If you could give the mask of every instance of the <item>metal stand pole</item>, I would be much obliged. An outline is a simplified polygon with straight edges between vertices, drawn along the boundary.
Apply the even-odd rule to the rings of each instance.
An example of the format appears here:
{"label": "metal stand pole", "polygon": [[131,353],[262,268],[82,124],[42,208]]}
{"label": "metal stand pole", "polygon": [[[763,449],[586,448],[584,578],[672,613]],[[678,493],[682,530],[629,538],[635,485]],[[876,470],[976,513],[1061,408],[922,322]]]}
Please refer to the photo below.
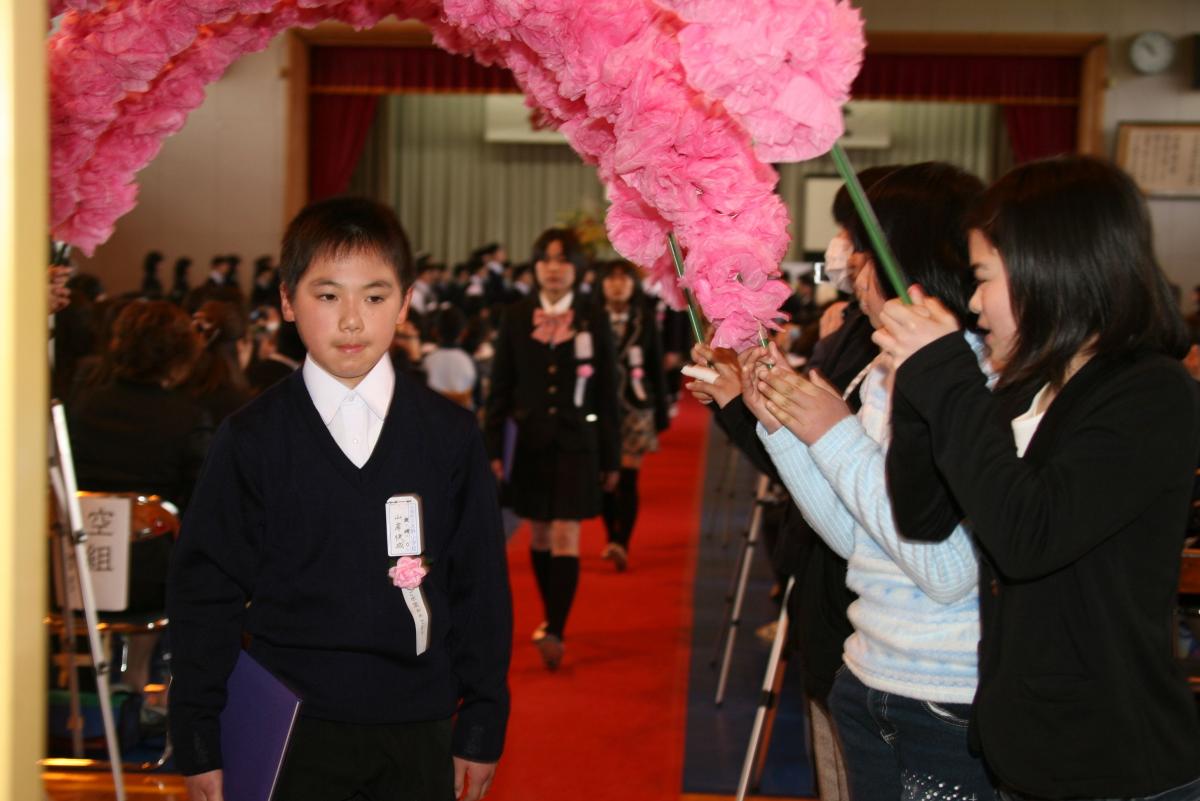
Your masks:
{"label": "metal stand pole", "polygon": [[755,503],[742,554],[736,575],[737,578],[729,614],[728,630],[725,639],[715,699],[715,703],[719,706],[723,701],[737,633],[741,620],[741,613],[753,559],[754,548],[758,541],[763,519],[763,507],[769,487],[769,480],[765,475],[761,475],[758,482],[755,499]]}
{"label": "metal stand pole", "polygon": [[[78,759],[84,758],[83,735],[83,722],[78,674],[75,663],[77,648],[77,639],[75,629],[75,610],[68,587],[69,575],[67,567],[72,556],[69,532],[67,525],[58,523],[58,546],[60,555],[58,569],[59,585],[62,589],[63,634],[60,643],[60,653],[66,661],[69,695],[69,706],[68,729],[71,734],[73,756]],[[55,484],[56,497],[65,497],[65,491],[58,485],[61,477],[53,470],[50,477]],[[60,520],[66,520],[66,509],[59,509]]]}
{"label": "metal stand pole", "polygon": [[763,682],[761,699],[753,722],[750,739],[744,760],[737,790],[736,801],[745,801],[752,779],[756,788],[760,782],[776,711],[779,692],[784,674],[782,654],[787,635],[788,622],[787,603],[795,582],[794,576],[789,578],[783,597],[783,603]]}
{"label": "metal stand pole", "polygon": [[[55,402],[51,406],[52,427],[54,435],[50,469],[52,476],[57,472],[51,483],[54,487],[74,544],[74,555],[93,662],[96,673],[96,682],[113,780],[116,800],[126,801],[123,770],[111,704],[109,677],[110,666],[101,643],[96,605],[87,552],[87,537],[77,496],[77,487],[64,411],[61,403]],[[64,585],[64,595],[69,590]]]}

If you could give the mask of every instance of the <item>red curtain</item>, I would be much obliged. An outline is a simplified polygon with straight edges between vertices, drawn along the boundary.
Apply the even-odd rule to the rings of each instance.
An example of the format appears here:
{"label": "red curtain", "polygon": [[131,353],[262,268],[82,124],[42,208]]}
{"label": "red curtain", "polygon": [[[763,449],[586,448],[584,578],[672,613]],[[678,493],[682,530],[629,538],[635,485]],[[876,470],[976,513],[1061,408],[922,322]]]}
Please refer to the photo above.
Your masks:
{"label": "red curtain", "polygon": [[1074,151],[1076,147],[1081,70],[1080,58],[1055,56],[933,55],[868,55],[852,89],[852,96],[861,99],[952,100],[996,103],[1002,107],[1010,143],[1017,163]]}
{"label": "red curtain", "polygon": [[519,92],[511,72],[503,68],[482,66],[471,59],[434,48],[380,47],[314,47],[311,54],[310,71],[309,173],[309,200],[317,200],[346,191],[378,109],[380,95],[395,92]]}
{"label": "red curtain", "polygon": [[1052,100],[1073,103],[1078,101],[1081,73],[1079,57],[1033,56],[882,54],[868,54],[851,90],[853,98],[890,100],[899,99],[941,101],[953,100],[1004,103],[1025,99]]}
{"label": "red curtain", "polygon": [[[1081,69],[1079,57],[1040,56],[869,54],[851,92],[858,99],[982,102],[1001,104],[1017,162],[1075,150]],[[345,190],[375,114],[378,95],[396,92],[519,92],[512,74],[507,69],[479,65],[469,58],[426,47],[317,47],[312,50],[311,68],[310,189],[313,200]]]}
{"label": "red curtain", "polygon": [[346,191],[378,109],[379,95],[333,95],[315,94],[310,97],[309,152],[309,200],[313,201],[339,194]]}
{"label": "red curtain", "polygon": [[1004,107],[1005,122],[1015,161],[1018,164],[1042,158],[1074,152],[1077,144],[1077,108],[1073,106],[1008,105]]}
{"label": "red curtain", "polygon": [[349,87],[359,91],[368,87],[384,92],[520,92],[510,71],[504,68],[483,66],[468,57],[452,54],[436,48],[418,47],[317,47],[312,50],[310,81],[312,87],[324,91]]}

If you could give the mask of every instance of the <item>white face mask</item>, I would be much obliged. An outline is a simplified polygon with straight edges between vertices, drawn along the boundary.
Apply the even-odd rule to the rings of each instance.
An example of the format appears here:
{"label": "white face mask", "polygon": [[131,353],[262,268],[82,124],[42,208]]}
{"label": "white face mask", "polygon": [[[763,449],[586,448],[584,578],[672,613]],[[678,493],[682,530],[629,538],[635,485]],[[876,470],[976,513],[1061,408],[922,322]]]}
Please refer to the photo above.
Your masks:
{"label": "white face mask", "polygon": [[848,237],[843,233],[839,233],[830,242],[825,252],[825,272],[829,282],[835,286],[839,291],[846,293],[852,293],[853,289],[848,273],[849,265],[849,258],[853,252],[853,247]]}

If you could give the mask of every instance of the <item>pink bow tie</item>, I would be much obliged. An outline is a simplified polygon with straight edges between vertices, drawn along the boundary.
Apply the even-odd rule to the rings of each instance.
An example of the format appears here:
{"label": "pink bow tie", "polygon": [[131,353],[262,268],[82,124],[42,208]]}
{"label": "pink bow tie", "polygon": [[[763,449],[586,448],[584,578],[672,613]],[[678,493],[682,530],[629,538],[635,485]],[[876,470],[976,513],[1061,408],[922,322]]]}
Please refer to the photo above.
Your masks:
{"label": "pink bow tie", "polygon": [[539,308],[534,310],[533,319],[534,328],[531,336],[536,340],[552,347],[567,339],[571,333],[571,326],[573,322],[573,308],[561,313],[548,313]]}

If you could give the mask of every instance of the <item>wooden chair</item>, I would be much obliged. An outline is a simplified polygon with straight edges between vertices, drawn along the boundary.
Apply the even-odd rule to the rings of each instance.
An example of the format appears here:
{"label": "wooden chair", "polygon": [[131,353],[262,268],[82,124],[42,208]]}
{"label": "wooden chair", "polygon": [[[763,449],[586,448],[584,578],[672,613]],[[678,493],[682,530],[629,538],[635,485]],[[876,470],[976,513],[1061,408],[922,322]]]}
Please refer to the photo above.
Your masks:
{"label": "wooden chair", "polygon": [[[135,493],[97,493],[80,491],[80,498],[128,498],[130,502],[130,552],[137,548],[156,547],[155,541],[167,537],[174,539],[178,536],[180,527],[178,510],[174,505],[158,496]],[[122,636],[121,658],[109,658],[110,664],[126,664],[128,656],[128,637],[157,635],[167,628],[169,621],[163,607],[144,611],[101,611],[98,615],[98,627],[106,653],[113,654],[113,634]],[[93,663],[90,654],[68,653],[64,650],[53,658],[59,669],[59,686],[66,686],[69,670]],[[125,764],[125,770],[152,771],[166,764],[173,750],[168,736],[162,755],[155,760],[139,764]],[[56,608],[44,617],[44,623],[52,632],[62,635],[67,627],[61,609]],[[77,632],[86,632],[86,622],[81,610],[75,610],[74,627]],[[87,767],[98,767],[106,763],[95,760],[83,760]],[[54,579],[56,586],[61,583],[57,570]],[[56,540],[51,546],[58,549]],[[134,688],[140,692],[147,688]],[[55,531],[51,538],[58,538]]]}

